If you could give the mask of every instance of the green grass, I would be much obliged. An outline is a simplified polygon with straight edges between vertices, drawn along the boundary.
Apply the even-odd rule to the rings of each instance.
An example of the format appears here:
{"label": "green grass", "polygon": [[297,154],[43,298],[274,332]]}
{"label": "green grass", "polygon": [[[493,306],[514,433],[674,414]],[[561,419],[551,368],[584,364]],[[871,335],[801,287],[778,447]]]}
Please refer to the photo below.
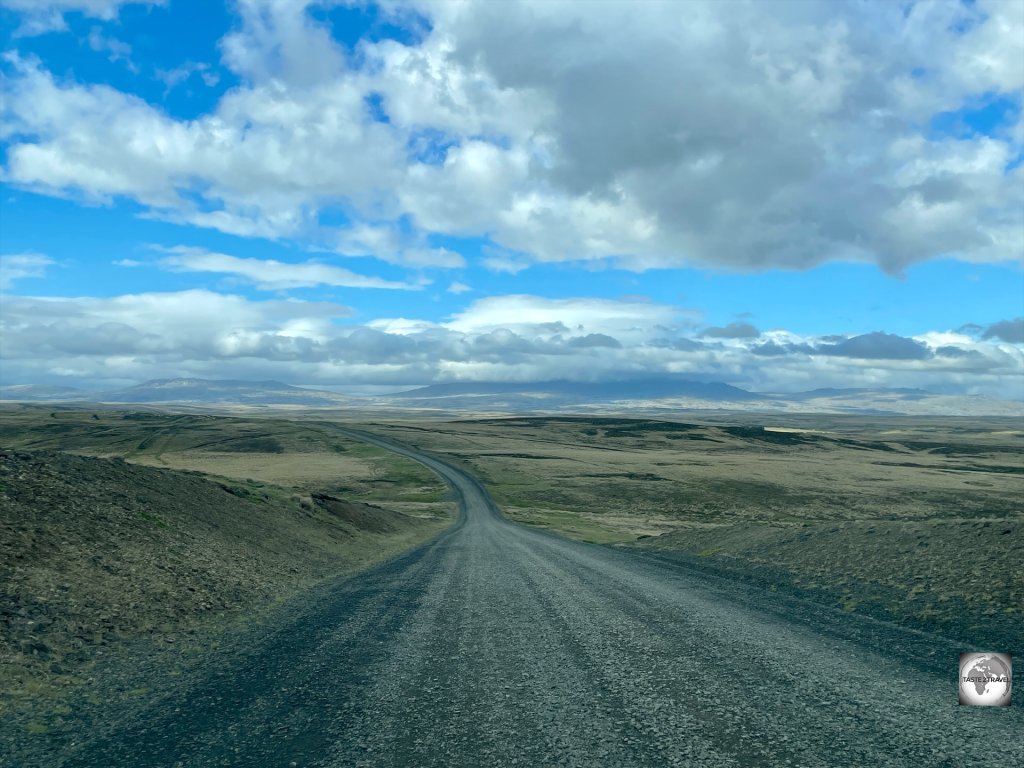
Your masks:
{"label": "green grass", "polygon": [[184,415],[123,411],[105,411],[98,413],[79,411],[47,411],[39,409],[0,410],[0,445],[27,449],[76,451],[121,456],[129,458],[192,450],[271,453],[329,451],[337,449],[338,439],[308,423],[244,418]]}
{"label": "green grass", "polygon": [[[130,462],[196,472],[210,477],[227,493],[239,499],[301,514],[315,514],[307,495],[319,491],[367,503],[439,503],[447,499],[447,487],[422,465],[386,450],[341,436],[326,426],[310,421],[111,410],[97,411],[27,408],[0,408],[0,447],[37,451],[44,450],[75,453],[88,456],[123,458]],[[151,528],[166,530],[169,526],[166,519],[147,510],[136,510],[136,518]],[[319,470],[292,481],[289,466],[304,466],[315,453]],[[344,457],[335,469],[324,455]]]}
{"label": "green grass", "polygon": [[168,524],[158,516],[139,510],[136,511],[136,516],[159,528],[168,528]]}

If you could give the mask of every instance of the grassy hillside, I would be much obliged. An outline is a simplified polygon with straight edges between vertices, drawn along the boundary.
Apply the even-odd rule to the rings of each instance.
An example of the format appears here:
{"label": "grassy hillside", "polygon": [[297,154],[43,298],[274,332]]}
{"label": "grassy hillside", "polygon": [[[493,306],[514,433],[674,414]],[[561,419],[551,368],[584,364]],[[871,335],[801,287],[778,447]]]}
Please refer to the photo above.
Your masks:
{"label": "grassy hillside", "polygon": [[454,504],[443,500],[443,484],[416,463],[337,437],[316,426],[230,419],[113,412],[17,410],[0,411],[0,652],[0,711],[43,700],[87,678],[96,661],[137,640],[170,645],[193,633],[217,629],[250,618],[288,596],[323,579],[370,566],[439,532],[453,520]]}

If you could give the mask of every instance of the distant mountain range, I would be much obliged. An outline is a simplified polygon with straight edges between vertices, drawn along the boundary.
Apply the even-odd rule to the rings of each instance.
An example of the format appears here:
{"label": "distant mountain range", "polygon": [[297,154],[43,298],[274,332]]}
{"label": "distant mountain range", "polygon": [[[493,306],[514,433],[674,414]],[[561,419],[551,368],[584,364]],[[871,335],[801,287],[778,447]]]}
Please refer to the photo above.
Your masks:
{"label": "distant mountain range", "polygon": [[182,404],[319,407],[401,410],[407,408],[454,412],[584,412],[611,411],[665,413],[680,410],[730,410],[771,413],[829,413],[1024,416],[1024,404],[979,396],[941,395],[918,389],[884,388],[825,388],[790,394],[759,394],[720,382],[703,382],[671,378],[592,383],[557,381],[525,383],[493,382],[455,382],[436,384],[385,395],[360,397],[298,387],[275,381],[212,380],[189,378],[154,380],[118,390],[92,392],[68,387],[21,385],[0,387],[0,400],[48,402],[83,402],[137,404],[177,403]]}
{"label": "distant mountain range", "polygon": [[728,410],[769,413],[839,413],[929,415],[991,415],[1024,416],[1024,404],[979,396],[941,395],[919,389],[897,388],[822,388],[804,392],[784,394],[755,393],[721,382],[702,382],[668,378],[597,383],[557,381],[529,383],[454,382],[427,386],[374,399],[380,404],[450,411],[488,411],[499,412],[552,411],[583,412],[610,411],[668,413],[677,410]]}
{"label": "distant mountain range", "polygon": [[28,400],[32,401],[39,400],[70,400],[81,399],[88,396],[88,392],[74,387],[58,386],[23,385],[0,386],[0,400]]}
{"label": "distant mountain range", "polygon": [[535,403],[539,399],[584,402],[611,402],[624,400],[690,397],[712,400],[740,401],[760,398],[761,396],[721,382],[707,383],[676,379],[642,379],[616,382],[572,382],[563,380],[529,383],[452,382],[427,386],[391,395],[390,399],[407,400],[477,397],[506,398],[513,396],[525,397]]}
{"label": "distant mountain range", "polygon": [[286,404],[312,406],[328,406],[346,403],[351,399],[331,392],[306,389],[275,381],[214,380],[180,378],[152,380],[136,386],[114,391],[98,393],[98,397],[104,402],[147,403],[170,402],[188,402],[259,405],[277,405]]}
{"label": "distant mountain range", "polygon": [[190,403],[258,405],[291,405],[315,407],[345,405],[353,398],[331,392],[307,389],[273,381],[211,380],[191,378],[154,379],[135,386],[116,390],[100,391],[88,391],[67,387],[43,387],[28,385],[0,387],[0,399],[34,401],[81,401],[111,403]]}
{"label": "distant mountain range", "polygon": [[819,388],[813,390],[782,396],[791,399],[798,399],[802,400],[820,398],[872,396],[882,393],[892,396],[897,396],[907,399],[919,399],[932,396],[935,394],[923,389],[907,388]]}

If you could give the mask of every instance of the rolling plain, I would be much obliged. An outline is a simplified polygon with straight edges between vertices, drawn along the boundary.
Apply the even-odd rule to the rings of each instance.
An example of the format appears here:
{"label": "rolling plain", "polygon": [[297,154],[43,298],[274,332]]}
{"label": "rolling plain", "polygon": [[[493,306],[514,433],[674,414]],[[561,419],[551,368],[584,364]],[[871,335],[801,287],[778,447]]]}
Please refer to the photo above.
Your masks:
{"label": "rolling plain", "polygon": [[95,669],[123,659],[174,673],[225,635],[251,624],[283,601],[327,579],[359,571],[432,537],[452,523],[455,508],[438,479],[415,462],[309,425],[284,421],[114,410],[92,411],[8,407],[0,417],[0,714],[17,716],[23,728],[44,735],[70,713],[67,696],[84,691],[95,700],[145,697],[149,685],[95,686],[105,678]]}
{"label": "rolling plain", "polygon": [[[3,582],[6,610],[0,623],[6,738],[14,746],[5,765],[247,765],[256,759],[288,765],[451,765],[522,758],[525,764],[620,765],[825,764],[838,753],[850,764],[874,764],[901,743],[906,764],[965,764],[973,753],[956,739],[955,648],[1022,649],[1022,434],[1001,420],[823,416],[762,419],[750,414],[687,413],[685,421],[614,417],[420,417],[305,411],[235,415],[47,407],[11,407],[0,413]],[[723,680],[716,692],[698,696],[692,683],[708,674]],[[889,687],[896,680],[914,696],[896,706]],[[816,697],[830,704],[826,711],[806,708]]]}
{"label": "rolling plain", "polygon": [[378,432],[457,461],[483,480],[508,518],[584,541],[648,549],[697,567],[749,579],[776,589],[790,589],[841,608],[944,633],[980,644],[1020,641],[1024,612],[1024,574],[1017,564],[1024,561],[1024,431],[1000,418],[821,416],[760,417],[749,414],[704,414],[702,418],[683,421],[605,417],[519,417],[411,425],[399,423],[380,425]]}

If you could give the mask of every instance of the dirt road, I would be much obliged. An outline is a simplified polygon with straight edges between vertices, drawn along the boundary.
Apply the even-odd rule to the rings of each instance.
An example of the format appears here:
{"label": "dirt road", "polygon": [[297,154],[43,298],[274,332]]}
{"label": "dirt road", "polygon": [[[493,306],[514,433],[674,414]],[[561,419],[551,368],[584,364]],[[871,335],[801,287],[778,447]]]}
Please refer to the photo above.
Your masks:
{"label": "dirt road", "polygon": [[477,481],[459,470],[406,448],[396,449],[425,463],[444,478],[464,501],[459,523],[429,544],[361,576],[337,583],[256,637],[245,651],[215,659],[206,673],[106,734],[97,734],[48,764],[79,767],[144,766],[561,766],[1024,766],[1024,719],[1020,705],[1004,709],[957,707],[956,656],[962,649],[938,637],[920,634],[690,571],[650,556],[566,541],[503,520]]}

